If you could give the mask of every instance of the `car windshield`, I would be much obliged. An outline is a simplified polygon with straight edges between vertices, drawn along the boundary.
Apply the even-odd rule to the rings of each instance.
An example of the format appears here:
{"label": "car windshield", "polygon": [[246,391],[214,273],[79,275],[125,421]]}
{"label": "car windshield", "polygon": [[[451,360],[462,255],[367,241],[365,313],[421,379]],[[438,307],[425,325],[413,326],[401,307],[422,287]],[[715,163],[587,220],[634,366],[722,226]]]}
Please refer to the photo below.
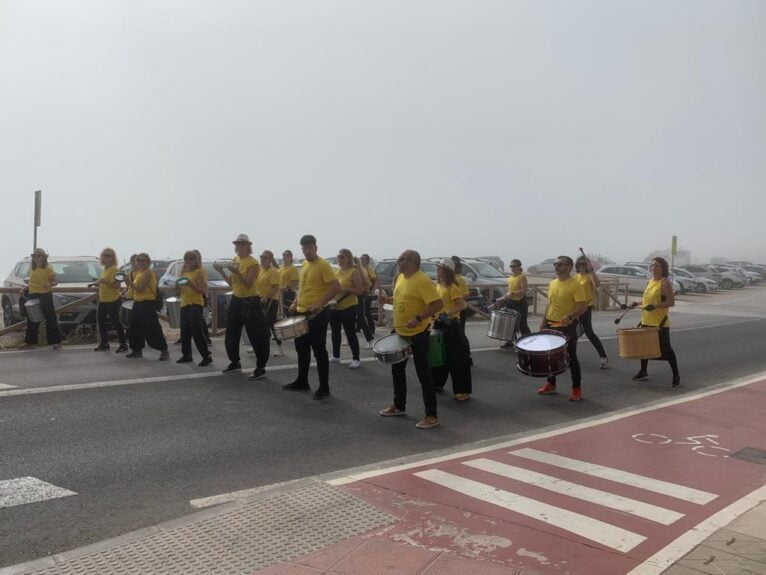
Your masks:
{"label": "car windshield", "polygon": [[101,271],[101,267],[97,261],[60,261],[58,262],[50,262],[49,264],[56,275],[58,283],[87,283],[95,280],[99,275]]}
{"label": "car windshield", "polygon": [[421,270],[428,275],[431,279],[435,280],[437,277],[437,267],[435,263],[423,261],[421,263]]}
{"label": "car windshield", "polygon": [[506,275],[499,271],[491,265],[484,263],[472,263],[470,264],[473,269],[475,269],[479,276],[485,277],[496,278],[500,278],[505,279]]}
{"label": "car windshield", "polygon": [[213,262],[203,262],[203,267],[208,275],[208,281],[224,281],[222,275],[218,271],[213,268]]}

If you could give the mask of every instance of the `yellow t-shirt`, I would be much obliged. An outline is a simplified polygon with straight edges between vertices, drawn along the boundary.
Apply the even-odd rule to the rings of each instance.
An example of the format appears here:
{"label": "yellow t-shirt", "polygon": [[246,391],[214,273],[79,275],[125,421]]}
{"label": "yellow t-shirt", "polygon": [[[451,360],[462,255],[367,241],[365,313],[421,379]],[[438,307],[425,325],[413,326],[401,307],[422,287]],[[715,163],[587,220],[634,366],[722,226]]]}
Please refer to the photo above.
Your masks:
{"label": "yellow t-shirt", "polygon": [[241,259],[237,256],[234,257],[232,265],[237,266],[241,275],[246,277],[249,271],[252,267],[256,267],[256,277],[248,289],[239,277],[232,273],[231,278],[233,295],[241,298],[257,296],[256,280],[260,271],[260,265],[253,256],[249,255]]}
{"label": "yellow t-shirt", "polygon": [[[642,307],[652,304],[656,306],[661,303],[661,290],[664,278],[658,280],[650,279],[644,291],[642,299]],[[662,320],[668,316],[668,308],[659,308],[652,311],[643,310],[641,316],[641,324],[645,326],[660,326]],[[668,319],[663,325],[663,327],[670,327],[670,323]]]}
{"label": "yellow t-shirt", "polygon": [[51,293],[52,289],[50,285],[53,276],[55,275],[53,269],[49,266],[43,268],[38,267],[30,272],[28,287],[29,294],[40,294]]}
{"label": "yellow t-shirt", "polygon": [[[338,269],[336,270],[335,275],[339,282],[340,283],[341,291],[351,289],[353,288],[353,279],[356,268],[351,267],[346,270]],[[354,294],[349,294],[345,296],[340,296],[336,308],[338,311],[347,309],[358,304],[358,297]]]}
{"label": "yellow t-shirt", "polygon": [[[269,269],[262,268],[256,281],[257,294],[262,298],[266,298],[274,287],[280,288],[280,272],[274,267],[267,268]],[[279,288],[277,289],[270,299],[279,300]]]}
{"label": "yellow t-shirt", "polygon": [[[134,289],[131,284],[127,287],[126,292],[126,298],[129,300],[134,300]],[[135,280],[135,271],[131,271],[127,274],[131,281]]]}
{"label": "yellow t-shirt", "polygon": [[582,286],[586,297],[586,302],[588,306],[593,306],[593,287],[589,273],[578,273],[574,276]]}
{"label": "yellow t-shirt", "polygon": [[570,277],[562,281],[556,278],[549,283],[548,296],[548,303],[546,311],[545,318],[550,324],[557,324],[561,322],[562,318],[573,313],[577,307],[577,303],[582,302],[586,302],[586,297],[583,289],[580,283],[574,277]]}
{"label": "yellow t-shirt", "polygon": [[288,288],[292,282],[299,280],[299,274],[297,268],[293,264],[289,264],[282,267],[279,273],[280,281],[280,287],[284,289]]}
{"label": "yellow t-shirt", "polygon": [[299,290],[297,298],[297,311],[302,313],[306,311],[308,306],[320,302],[325,296],[328,289],[327,284],[336,279],[335,274],[331,266],[322,257],[318,257],[313,261],[304,261],[301,267],[299,283]]}
{"label": "yellow t-shirt", "polygon": [[[119,288],[114,288],[104,284],[99,284],[98,291],[98,302],[105,303],[113,302],[119,299],[120,295]],[[114,275],[119,272],[116,264],[103,269],[99,276],[99,280],[104,280],[111,283],[114,282]]]}
{"label": "yellow t-shirt", "polygon": [[[455,301],[459,299],[463,299],[463,295],[460,290],[459,286],[455,284],[451,284],[447,287],[437,282],[436,286],[437,292],[443,303],[443,309],[438,313],[446,312],[446,311],[455,307]],[[447,315],[451,319],[460,319],[460,310]]]}
{"label": "yellow t-shirt", "polygon": [[469,293],[469,290],[466,282],[464,278],[461,274],[455,274],[455,279],[461,291],[462,297],[467,297]]}
{"label": "yellow t-shirt", "polygon": [[372,287],[377,279],[377,275],[373,268],[369,265],[365,270],[367,275],[368,281],[368,291],[371,291]]}
{"label": "yellow t-shirt", "polygon": [[[521,286],[522,279],[526,277],[524,274],[520,273],[518,274],[509,276],[507,280],[508,286],[508,293],[512,293],[521,289],[522,285]],[[526,294],[518,294],[510,297],[510,299],[515,301],[519,301],[523,300],[526,296]]]}
{"label": "yellow t-shirt", "polygon": [[140,292],[136,289],[134,289],[134,299],[136,302],[147,301],[151,301],[155,300],[156,296],[157,282],[155,274],[152,270],[144,270],[146,271],[136,272],[133,280],[134,284],[138,284],[141,280],[144,274],[149,274],[149,279],[147,284],[143,291]]}
{"label": "yellow t-shirt", "polygon": [[409,278],[400,273],[397,277],[393,293],[394,323],[395,329],[398,334],[404,336],[413,336],[428,329],[430,317],[422,317],[422,321],[413,328],[405,327],[408,322],[416,317],[430,303],[441,299],[435,285],[429,277],[422,271],[416,271]]}
{"label": "yellow t-shirt", "polygon": [[[204,299],[203,294],[199,293],[187,285],[179,288],[181,295],[181,308],[190,305],[195,305],[204,306]],[[188,279],[190,284],[195,283],[199,276],[206,280],[206,274],[203,269],[199,268],[195,270],[182,272],[179,278],[184,277]]]}

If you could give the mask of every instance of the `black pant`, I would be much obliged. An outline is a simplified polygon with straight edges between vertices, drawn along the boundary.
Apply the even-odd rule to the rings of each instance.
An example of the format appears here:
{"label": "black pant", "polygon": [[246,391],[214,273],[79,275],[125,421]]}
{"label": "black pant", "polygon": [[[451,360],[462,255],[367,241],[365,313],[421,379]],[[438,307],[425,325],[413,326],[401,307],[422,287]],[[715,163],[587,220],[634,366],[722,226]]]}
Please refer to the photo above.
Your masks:
{"label": "black pant", "polygon": [[358,298],[358,302],[354,308],[356,313],[355,321],[356,319],[356,331],[361,330],[365,336],[365,340],[369,342],[374,339],[374,323],[370,323],[367,318],[365,309],[366,303],[366,296],[359,295]]}
{"label": "black pant", "polygon": [[444,388],[449,375],[452,379],[453,394],[463,393],[468,394],[472,393],[472,380],[468,349],[465,344],[465,338],[461,335],[459,322],[455,321],[447,325],[439,326],[443,333],[446,355],[446,364],[443,366],[431,368],[434,385],[437,389]]}
{"label": "black pant", "polygon": [[[368,295],[361,297],[362,300],[363,310],[365,321],[370,334],[369,338],[366,331],[365,334],[367,341],[371,341],[374,337],[375,331],[375,321],[372,315],[371,306],[372,302],[378,298],[372,295]],[[383,313],[381,309],[379,313]]]}
{"label": "black pant", "polygon": [[520,314],[520,318],[516,327],[516,332],[520,333],[522,337],[530,334],[531,331],[528,325],[528,303],[526,297],[521,300],[506,300],[506,308],[516,311]]}
{"label": "black pant", "polygon": [[[662,355],[660,359],[668,361],[669,363],[674,377],[680,377],[678,368],[677,359],[674,351],[671,346],[670,341],[670,327],[659,327],[659,336],[660,348]],[[647,372],[648,362],[650,360],[642,359],[641,362],[641,371]]]}
{"label": "black pant", "polygon": [[[427,330],[410,337],[413,359],[417,375],[421,386],[426,415],[437,417],[437,400],[431,370],[428,364],[428,351],[430,332]],[[406,371],[408,360],[392,365],[392,373],[394,389],[394,405],[401,410],[405,410],[407,394]]]}
{"label": "black pant", "polygon": [[[48,344],[53,345],[61,344],[62,338],[56,314],[52,293],[44,293],[42,294],[25,294],[25,300],[39,300],[46,328],[46,336]],[[39,323],[31,322],[28,317],[25,336],[25,343],[32,345],[36,345],[38,341]]]}
{"label": "black pant", "polygon": [[346,335],[347,340],[352,353],[352,359],[359,360],[360,347],[358,339],[354,329],[357,316],[357,306],[353,306],[342,310],[333,310],[330,316],[331,336],[333,357],[340,358],[341,336],[341,325]]}
{"label": "black pant", "polygon": [[324,310],[315,317],[309,320],[309,332],[295,339],[294,343],[298,358],[298,383],[308,385],[308,379],[311,351],[313,351],[316,361],[319,380],[319,389],[329,390],[329,360],[326,345],[327,328],[329,320],[329,310]]}
{"label": "black pant", "polygon": [[283,317],[288,317],[290,314],[287,312],[294,301],[296,296],[296,292],[286,287],[282,292]]}
{"label": "black pant", "polygon": [[469,316],[469,311],[467,308],[460,311],[460,328],[462,336],[465,340],[465,344],[468,350],[468,357],[471,358],[470,342],[465,334],[465,328],[468,316]]}
{"label": "black pant", "polygon": [[240,363],[240,342],[243,326],[255,351],[256,359],[257,368],[264,368],[268,361],[270,349],[270,333],[264,317],[263,311],[259,297],[249,297],[243,298],[232,296],[227,315],[225,339],[225,347],[230,363]]}
{"label": "black pant", "polygon": [[203,307],[196,304],[181,307],[180,314],[181,350],[184,357],[192,357],[191,342],[193,338],[196,347],[203,358],[210,356],[203,328],[205,324],[203,313]]}
{"label": "black pant", "polygon": [[264,314],[267,325],[277,345],[281,345],[282,341],[278,338],[273,326],[277,320],[278,310],[279,304],[278,300],[268,299],[264,305]]}
{"label": "black pant", "polygon": [[97,320],[100,337],[100,343],[103,345],[108,345],[108,330],[111,326],[117,332],[120,344],[126,344],[125,330],[119,321],[119,311],[122,304],[122,300],[118,299],[111,302],[99,302],[97,310]]}
{"label": "black pant", "polygon": [[135,301],[133,307],[129,329],[130,346],[133,351],[141,351],[144,347],[144,341],[152,348],[165,352],[168,348],[159,320],[156,309],[156,303],[153,299],[149,301]]}
{"label": "black pant", "polygon": [[[572,389],[581,388],[581,372],[579,362],[576,354],[578,337],[577,330],[577,321],[575,321],[567,327],[553,327],[545,328],[561,332],[567,339],[567,351],[569,362],[569,367],[572,380]],[[556,376],[551,376],[547,378],[548,383],[556,384]]]}
{"label": "black pant", "polygon": [[580,315],[578,319],[581,323],[585,334],[593,345],[597,352],[601,358],[607,358],[606,353],[602,344],[599,338],[595,333],[592,326],[592,307],[588,307],[586,312]]}

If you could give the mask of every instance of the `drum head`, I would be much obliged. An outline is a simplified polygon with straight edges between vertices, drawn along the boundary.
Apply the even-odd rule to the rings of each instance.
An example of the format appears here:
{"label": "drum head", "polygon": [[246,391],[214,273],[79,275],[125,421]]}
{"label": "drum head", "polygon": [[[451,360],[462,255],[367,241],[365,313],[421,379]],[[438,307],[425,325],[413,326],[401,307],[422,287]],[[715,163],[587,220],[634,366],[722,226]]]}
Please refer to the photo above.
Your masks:
{"label": "drum head", "polygon": [[393,311],[393,304],[389,304],[387,303],[383,305],[383,309],[386,311]]}
{"label": "drum head", "polygon": [[373,351],[379,353],[385,353],[397,351],[407,347],[409,345],[409,341],[396,334],[393,334],[383,337],[374,342]]}
{"label": "drum head", "polygon": [[171,297],[165,298],[165,302],[168,303],[173,304],[180,301],[180,298],[176,297],[177,296],[173,296]]}
{"label": "drum head", "polygon": [[520,318],[520,313],[514,310],[506,309],[500,309],[498,310],[492,310],[491,315],[500,315],[519,316]]}
{"label": "drum head", "polygon": [[516,348],[526,351],[549,351],[554,350],[566,345],[567,341],[563,335],[559,335],[547,333],[537,333],[523,337],[516,342]]}
{"label": "drum head", "polygon": [[274,324],[275,327],[286,327],[296,325],[307,321],[306,316],[294,316],[292,317],[285,318],[279,321]]}
{"label": "drum head", "polygon": [[127,310],[132,310],[134,304],[134,300],[125,300],[121,305],[121,307]]}

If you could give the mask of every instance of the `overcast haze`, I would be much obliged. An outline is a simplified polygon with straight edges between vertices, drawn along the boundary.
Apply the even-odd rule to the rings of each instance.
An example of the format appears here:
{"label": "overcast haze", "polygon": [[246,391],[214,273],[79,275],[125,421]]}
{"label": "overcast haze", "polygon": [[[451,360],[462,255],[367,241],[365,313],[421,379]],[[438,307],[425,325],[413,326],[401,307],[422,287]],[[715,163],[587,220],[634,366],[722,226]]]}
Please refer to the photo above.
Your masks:
{"label": "overcast haze", "polygon": [[642,259],[651,251],[669,246],[672,233],[697,261],[715,256],[766,261],[766,89],[766,1],[677,1],[353,0],[294,1],[0,0],[0,190],[3,212],[0,276],[31,249],[33,191],[43,189],[43,220],[38,243],[54,255],[96,254],[106,245],[115,247],[121,260],[133,252],[148,251],[153,257],[180,257],[185,249],[199,248],[206,257],[228,256],[237,233],[249,233],[257,249],[299,251],[298,238],[306,232],[317,235],[321,255],[334,255],[341,246],[382,259],[413,247],[426,256],[449,254],[519,256],[527,266],[561,253],[575,255],[578,245],[618,260]]}

